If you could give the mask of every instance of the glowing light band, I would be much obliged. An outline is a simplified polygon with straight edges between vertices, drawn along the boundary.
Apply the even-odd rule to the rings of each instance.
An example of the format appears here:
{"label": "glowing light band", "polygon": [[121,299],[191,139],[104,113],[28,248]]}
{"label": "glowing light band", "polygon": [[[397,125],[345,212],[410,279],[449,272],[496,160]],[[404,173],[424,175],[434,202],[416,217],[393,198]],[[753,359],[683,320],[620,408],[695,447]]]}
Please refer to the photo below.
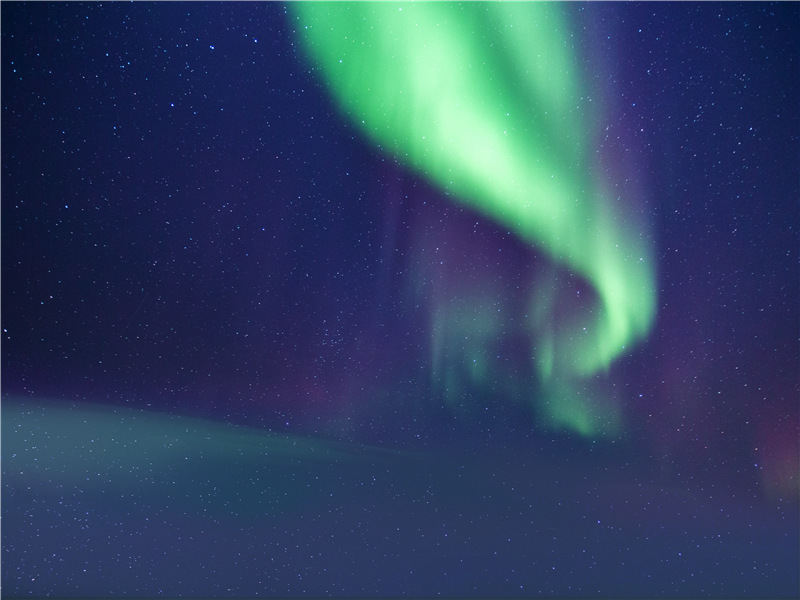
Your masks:
{"label": "glowing light band", "polygon": [[537,369],[544,382],[552,381],[553,394],[544,403],[551,425],[568,427],[588,435],[600,429],[586,404],[572,396],[570,383],[603,371],[632,343],[645,336],[654,319],[655,299],[651,250],[637,220],[623,210],[600,177],[593,175],[594,149],[588,147],[591,113],[561,6],[556,3],[352,3],[300,2],[291,4],[296,30],[311,61],[315,64],[340,108],[375,144],[479,212],[509,228],[521,238],[537,246],[564,267],[586,279],[596,291],[597,304],[554,329],[549,318],[550,292],[545,288],[531,300],[542,309],[532,311],[530,328],[535,340]]}

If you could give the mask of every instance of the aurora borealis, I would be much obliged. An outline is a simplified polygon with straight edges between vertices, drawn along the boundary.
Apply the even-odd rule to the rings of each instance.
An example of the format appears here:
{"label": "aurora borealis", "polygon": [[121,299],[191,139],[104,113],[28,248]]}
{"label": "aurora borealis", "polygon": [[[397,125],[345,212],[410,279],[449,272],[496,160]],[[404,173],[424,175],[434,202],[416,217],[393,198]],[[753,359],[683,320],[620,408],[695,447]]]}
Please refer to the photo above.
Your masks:
{"label": "aurora borealis", "polygon": [[550,415],[549,421],[589,434],[601,428],[571,382],[607,369],[617,356],[647,333],[655,316],[655,282],[652,253],[640,224],[612,201],[612,184],[595,174],[589,123],[596,121],[569,38],[562,7],[550,3],[437,4],[296,3],[297,29],[344,111],[369,139],[430,179],[458,201],[464,202],[532,244],[537,244],[557,262],[592,283],[598,302],[583,306],[580,314],[559,322],[555,319],[553,283],[548,281],[532,292],[530,315],[519,325],[533,336],[531,354],[545,385],[536,400]]}
{"label": "aurora borealis", "polygon": [[0,62],[2,409],[2,590],[4,598],[568,597],[795,598],[800,594],[800,447],[800,278],[798,274],[800,83],[800,11],[797,3],[3,3]]}

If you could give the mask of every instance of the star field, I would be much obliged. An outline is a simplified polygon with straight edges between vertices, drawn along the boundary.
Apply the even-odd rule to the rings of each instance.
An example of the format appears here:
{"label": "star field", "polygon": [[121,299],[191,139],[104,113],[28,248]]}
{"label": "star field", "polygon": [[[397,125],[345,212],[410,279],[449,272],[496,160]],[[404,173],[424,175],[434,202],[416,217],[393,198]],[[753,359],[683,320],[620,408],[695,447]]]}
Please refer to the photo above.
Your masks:
{"label": "star field", "polygon": [[798,593],[798,454],[800,378],[797,168],[800,151],[797,4],[485,5],[287,5],[279,3],[2,3],[2,585],[7,596],[322,597],[795,597]]}

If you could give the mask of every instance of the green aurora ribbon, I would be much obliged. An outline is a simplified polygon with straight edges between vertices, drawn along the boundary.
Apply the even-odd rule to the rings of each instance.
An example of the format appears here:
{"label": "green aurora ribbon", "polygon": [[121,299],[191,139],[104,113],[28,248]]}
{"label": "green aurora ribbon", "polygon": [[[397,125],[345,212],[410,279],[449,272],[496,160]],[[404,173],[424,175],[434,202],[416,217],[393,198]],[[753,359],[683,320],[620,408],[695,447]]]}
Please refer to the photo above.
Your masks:
{"label": "green aurora ribbon", "polygon": [[550,256],[559,265],[589,282],[597,297],[566,324],[553,325],[554,294],[545,284],[533,296],[528,326],[533,342],[532,356],[545,392],[535,399],[548,424],[592,435],[617,431],[618,418],[605,416],[577,390],[580,384],[602,374],[629,345],[647,334],[654,320],[655,300],[652,251],[639,221],[613,197],[610,184],[597,174],[595,152],[589,146],[592,116],[561,5],[557,3],[357,3],[299,2],[289,4],[295,16],[293,23],[307,53],[341,109],[371,141],[463,203],[505,227]]}

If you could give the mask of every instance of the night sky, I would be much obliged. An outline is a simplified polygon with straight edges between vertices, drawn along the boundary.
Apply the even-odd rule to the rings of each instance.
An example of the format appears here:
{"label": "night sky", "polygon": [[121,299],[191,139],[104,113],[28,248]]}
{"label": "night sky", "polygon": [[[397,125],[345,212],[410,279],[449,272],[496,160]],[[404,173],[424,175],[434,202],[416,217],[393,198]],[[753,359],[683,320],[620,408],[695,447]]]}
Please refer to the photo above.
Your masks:
{"label": "night sky", "polygon": [[512,4],[2,3],[2,588],[7,597],[435,597],[796,597],[799,593],[800,251],[800,3]]}

